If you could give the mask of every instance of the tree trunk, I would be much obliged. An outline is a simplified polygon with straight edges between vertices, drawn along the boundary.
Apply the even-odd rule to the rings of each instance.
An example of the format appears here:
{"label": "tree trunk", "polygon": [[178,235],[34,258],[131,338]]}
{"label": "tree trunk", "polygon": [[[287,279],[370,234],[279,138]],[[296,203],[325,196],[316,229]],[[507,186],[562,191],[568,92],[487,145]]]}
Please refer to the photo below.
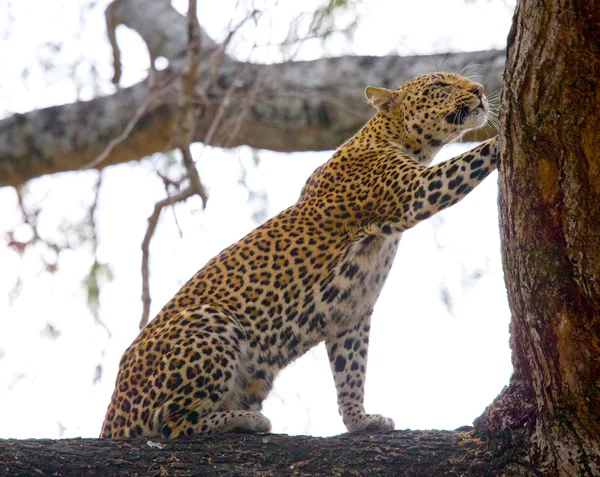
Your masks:
{"label": "tree trunk", "polygon": [[518,5],[509,40],[505,81],[503,86],[501,124],[504,144],[499,176],[502,252],[505,277],[512,316],[511,328],[514,374],[510,385],[477,421],[476,427],[490,435],[512,429],[528,429],[530,445],[529,457],[540,475],[600,476],[600,68],[600,1],[524,0]]}
{"label": "tree trunk", "polygon": [[[431,71],[433,65],[443,63],[448,70],[459,71],[471,64],[482,64],[477,73],[486,78],[487,93],[500,90],[504,51],[490,51],[404,57],[352,56],[275,64],[255,64],[236,61],[227,56],[205,33],[201,32],[202,51],[196,89],[200,93],[196,99],[199,106],[193,140],[220,147],[248,146],[284,152],[335,149],[357,131],[375,113],[364,97],[365,86],[372,85],[394,88],[413,77]],[[105,152],[99,167],[135,160],[175,147],[174,129],[179,95],[176,89],[187,44],[187,20],[173,8],[168,0],[116,0],[108,7],[109,31],[121,23],[135,30],[145,41],[151,58],[164,57],[169,60],[169,69],[152,76],[149,80],[107,96],[65,105],[50,107],[0,120],[0,186],[16,185],[45,174],[76,170],[85,167]],[[496,133],[494,128],[489,128],[467,138],[485,139]]]}

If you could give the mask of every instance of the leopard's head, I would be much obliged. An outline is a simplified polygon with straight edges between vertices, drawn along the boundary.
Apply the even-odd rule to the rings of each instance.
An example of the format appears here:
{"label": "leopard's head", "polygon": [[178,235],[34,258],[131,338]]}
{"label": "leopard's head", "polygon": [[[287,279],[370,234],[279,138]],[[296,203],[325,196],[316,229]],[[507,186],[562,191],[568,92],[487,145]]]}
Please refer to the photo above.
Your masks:
{"label": "leopard's head", "polygon": [[414,78],[393,91],[384,88],[366,87],[367,98],[378,112],[397,124],[405,134],[406,144],[415,148],[426,147],[437,148],[458,138],[467,131],[483,126],[487,121],[489,109],[483,86],[461,75],[442,72],[436,72]]}

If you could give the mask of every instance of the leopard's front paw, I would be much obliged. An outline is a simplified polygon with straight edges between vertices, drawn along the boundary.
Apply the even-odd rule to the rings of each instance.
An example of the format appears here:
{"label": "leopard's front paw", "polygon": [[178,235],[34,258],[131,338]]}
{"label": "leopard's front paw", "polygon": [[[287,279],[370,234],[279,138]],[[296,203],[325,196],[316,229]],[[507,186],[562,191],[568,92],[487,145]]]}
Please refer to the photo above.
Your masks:
{"label": "leopard's front paw", "polygon": [[346,425],[348,432],[373,431],[389,431],[394,430],[395,424],[392,419],[378,414],[365,414],[360,417],[357,417],[346,423]]}

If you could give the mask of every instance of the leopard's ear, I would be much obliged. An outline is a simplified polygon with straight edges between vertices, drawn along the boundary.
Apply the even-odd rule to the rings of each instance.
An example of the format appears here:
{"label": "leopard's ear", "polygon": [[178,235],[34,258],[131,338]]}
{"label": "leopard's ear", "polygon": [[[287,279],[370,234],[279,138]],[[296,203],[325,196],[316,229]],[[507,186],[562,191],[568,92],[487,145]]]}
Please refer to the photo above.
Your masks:
{"label": "leopard's ear", "polygon": [[396,92],[383,88],[368,86],[365,91],[365,94],[368,100],[378,111],[383,112],[388,112],[391,108],[398,100],[398,95]]}

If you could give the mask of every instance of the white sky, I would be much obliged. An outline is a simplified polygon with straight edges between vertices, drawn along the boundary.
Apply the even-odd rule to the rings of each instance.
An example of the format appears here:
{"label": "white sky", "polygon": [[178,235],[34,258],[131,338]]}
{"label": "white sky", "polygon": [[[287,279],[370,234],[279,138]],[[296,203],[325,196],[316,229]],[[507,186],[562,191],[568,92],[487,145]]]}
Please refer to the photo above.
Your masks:
{"label": "white sky", "polygon": [[[58,274],[44,273],[40,246],[21,258],[6,246],[5,231],[14,230],[18,238],[27,238],[29,230],[21,224],[13,188],[0,188],[0,403],[0,437],[40,437],[97,436],[113,386],[119,357],[136,335],[141,312],[140,245],[153,204],[165,195],[151,162],[110,167],[105,174],[97,218],[101,261],[110,263],[115,278],[102,289],[101,317],[113,333],[110,340],[87,309],[82,281],[92,263],[89,250],[66,251],[61,255]],[[366,410],[394,417],[397,428],[452,428],[472,422],[508,382],[511,370],[508,336],[509,314],[500,264],[495,173],[460,204],[405,233],[392,273],[374,312],[366,396]],[[240,161],[247,166],[249,187],[267,192],[269,217],[294,202],[309,172],[328,158],[330,153],[277,154],[260,150],[260,166],[252,167],[251,152],[247,147],[228,152],[207,147],[199,162],[200,175],[210,191],[210,202],[204,212],[196,200],[177,207],[177,217],[184,235],[180,238],[170,211],[165,214],[152,244],[151,281],[154,314],[208,258],[255,227],[246,189],[239,185]],[[86,59],[75,71],[81,80],[80,97],[90,98],[95,92],[85,85],[89,61],[97,64],[103,91],[110,92],[110,52],[105,36],[101,7],[92,11],[84,28],[78,26],[77,0],[53,2],[31,0],[11,3],[15,22],[0,25],[0,115],[74,100],[76,92],[65,65],[84,55]],[[512,12],[501,2],[467,4],[458,0],[382,1],[360,3],[359,26],[352,42],[341,39],[328,46],[327,54],[408,54],[503,47]],[[273,431],[295,434],[330,435],[345,431],[336,408],[335,391],[324,348],[318,346],[282,373],[263,409],[273,423]],[[56,230],[65,223],[81,217],[90,201],[95,171],[45,177],[31,182],[31,195],[43,204],[39,230],[50,237],[60,237]],[[144,47],[134,33],[119,28],[127,85],[143,78],[147,64]],[[218,41],[231,16],[234,0],[219,3],[200,1],[201,25]],[[40,45],[48,41],[68,41],[59,55],[49,55]],[[25,282],[20,296],[14,301],[8,298],[19,272]],[[59,69],[47,74],[38,66],[39,58],[46,58]],[[452,314],[441,301],[441,288],[446,288],[452,299]],[[57,339],[49,339],[43,332],[48,322],[61,332]],[[95,367],[101,362],[104,372],[101,384],[93,385]],[[319,45],[309,44],[300,57],[316,57]],[[460,153],[459,144],[440,153],[446,158]],[[237,47],[240,55],[249,54],[241,40]],[[280,16],[273,33],[288,20]],[[417,26],[425,15],[428,19],[426,28]],[[26,66],[30,74],[24,81],[20,74]],[[177,1],[176,6],[183,11],[187,2]],[[293,15],[281,7],[277,15]]]}

